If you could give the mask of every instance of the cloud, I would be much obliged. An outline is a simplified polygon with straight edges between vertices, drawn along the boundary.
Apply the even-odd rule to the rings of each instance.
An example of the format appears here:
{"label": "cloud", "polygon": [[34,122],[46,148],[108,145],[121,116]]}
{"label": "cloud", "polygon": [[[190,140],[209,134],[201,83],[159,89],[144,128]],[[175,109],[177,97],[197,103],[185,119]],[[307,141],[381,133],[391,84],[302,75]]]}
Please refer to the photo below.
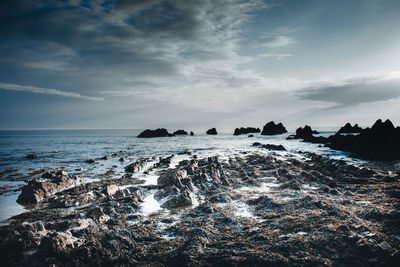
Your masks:
{"label": "cloud", "polygon": [[294,55],[290,54],[272,54],[269,53],[265,54],[261,54],[257,55],[257,57],[266,58],[273,58],[280,61],[281,60],[283,60],[289,57],[291,57]]}
{"label": "cloud", "polygon": [[267,41],[263,43],[259,44],[259,46],[269,48],[277,48],[286,47],[294,44],[295,42],[295,40],[291,37],[283,35],[279,35],[281,36],[276,36]]}
{"label": "cloud", "polygon": [[101,101],[105,100],[103,98],[86,96],[78,93],[70,92],[63,91],[55,89],[43,88],[32,86],[19,85],[15,84],[3,83],[0,82],[0,89],[7,90],[16,91],[20,91],[33,93],[44,94],[60,96],[67,97],[77,98],[94,101]]}
{"label": "cloud", "polygon": [[389,73],[382,76],[372,76],[358,77],[341,81],[336,81],[336,84],[328,84],[320,83],[307,88],[301,89],[297,92],[297,95],[300,99],[327,102],[334,105],[329,108],[335,108],[353,106],[365,103],[370,103],[395,99],[400,97],[400,77],[394,73]]}

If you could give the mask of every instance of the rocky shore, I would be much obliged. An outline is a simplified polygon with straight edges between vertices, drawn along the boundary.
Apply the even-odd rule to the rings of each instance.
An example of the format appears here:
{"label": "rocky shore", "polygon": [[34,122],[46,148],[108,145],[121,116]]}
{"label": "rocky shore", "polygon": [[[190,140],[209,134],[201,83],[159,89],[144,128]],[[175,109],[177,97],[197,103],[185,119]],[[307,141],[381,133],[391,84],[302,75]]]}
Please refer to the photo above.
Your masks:
{"label": "rocky shore", "polygon": [[[86,183],[70,184],[58,184],[57,189],[42,194],[35,209],[12,218],[9,225],[0,227],[0,254],[3,266],[92,265],[179,266],[243,266],[349,266],[395,266],[400,264],[400,171],[378,168],[355,167],[344,162],[308,153],[292,154],[277,154],[265,151],[272,146],[258,144],[260,151],[232,155],[222,158],[214,157],[198,158],[193,154],[175,166],[171,164],[172,157],[153,159],[139,159],[127,164],[126,175]],[[41,190],[52,183],[73,178],[65,172],[49,172],[42,180]],[[155,183],[149,183],[146,175],[158,177]],[[149,212],[145,209],[149,203],[157,207]],[[136,178],[139,172],[145,174],[144,178]],[[28,184],[27,188],[37,188]]]}

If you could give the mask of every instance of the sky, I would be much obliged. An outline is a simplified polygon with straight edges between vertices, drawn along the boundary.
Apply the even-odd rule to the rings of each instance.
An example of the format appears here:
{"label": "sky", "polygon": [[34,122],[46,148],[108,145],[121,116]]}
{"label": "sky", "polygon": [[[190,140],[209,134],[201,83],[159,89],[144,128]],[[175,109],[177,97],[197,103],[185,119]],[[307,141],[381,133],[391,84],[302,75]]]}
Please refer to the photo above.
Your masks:
{"label": "sky", "polygon": [[113,1],[95,0],[1,0],[0,5],[0,129],[58,129],[135,128],[206,129],[212,127],[227,129],[243,126],[261,126],[272,120],[283,123],[290,131],[307,124],[317,129],[341,126],[347,122],[368,126],[378,119],[390,119],[396,126],[400,124],[400,1],[394,0],[302,0],[170,0],[117,0]]}

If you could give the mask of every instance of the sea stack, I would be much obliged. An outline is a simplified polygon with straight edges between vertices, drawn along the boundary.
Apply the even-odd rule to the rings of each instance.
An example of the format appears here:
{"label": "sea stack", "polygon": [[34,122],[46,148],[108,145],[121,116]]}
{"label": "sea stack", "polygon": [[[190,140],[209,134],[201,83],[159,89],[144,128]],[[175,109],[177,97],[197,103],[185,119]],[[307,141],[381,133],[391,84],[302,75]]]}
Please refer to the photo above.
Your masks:
{"label": "sea stack", "polygon": [[276,122],[272,121],[268,123],[263,127],[261,134],[262,135],[277,135],[285,133],[287,133],[287,131],[285,127],[284,127],[282,123],[275,124],[275,123]]}
{"label": "sea stack", "polygon": [[138,138],[147,138],[160,137],[164,137],[171,136],[171,134],[164,128],[158,128],[160,129],[152,130],[148,129],[144,131],[138,135]]}
{"label": "sea stack", "polygon": [[206,134],[209,135],[217,135],[217,131],[216,128],[212,128],[208,130],[207,130]]}
{"label": "sea stack", "polygon": [[259,128],[252,127],[248,127],[246,128],[242,127],[240,128],[236,128],[233,135],[240,135],[252,133],[257,133],[261,132]]}

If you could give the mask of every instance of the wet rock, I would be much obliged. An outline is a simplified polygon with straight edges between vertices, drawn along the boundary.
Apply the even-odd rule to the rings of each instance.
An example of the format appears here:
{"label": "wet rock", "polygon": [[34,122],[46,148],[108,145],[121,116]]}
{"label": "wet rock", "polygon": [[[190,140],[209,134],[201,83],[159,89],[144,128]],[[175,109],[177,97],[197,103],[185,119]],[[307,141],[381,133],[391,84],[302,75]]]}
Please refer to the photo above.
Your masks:
{"label": "wet rock", "polygon": [[280,145],[268,144],[262,144],[258,142],[254,142],[252,146],[256,146],[270,150],[285,151],[287,150],[283,147],[285,146]]}
{"label": "wet rock", "polygon": [[188,206],[193,204],[193,193],[188,190],[184,190],[177,195],[173,195],[168,198],[161,206],[161,207],[168,208],[175,208]]}
{"label": "wet rock", "polygon": [[217,135],[217,132],[216,128],[212,128],[206,131],[207,136],[208,135]]}
{"label": "wet rock", "polygon": [[262,135],[277,135],[285,133],[287,133],[287,131],[285,127],[284,127],[282,123],[275,124],[275,123],[276,122],[272,121],[268,123],[263,127],[261,134]]}
{"label": "wet rock", "polygon": [[138,135],[138,138],[147,138],[160,137],[164,137],[171,136],[165,128],[158,128],[160,129],[152,130],[148,129],[144,131]]}
{"label": "wet rock", "polygon": [[88,159],[84,162],[91,164],[95,163],[96,161],[93,159]]}
{"label": "wet rock", "polygon": [[104,156],[100,159],[103,160],[107,160],[111,159],[111,156],[107,155]]}
{"label": "wet rock", "polygon": [[166,172],[159,177],[157,181],[157,185],[159,188],[163,188],[167,186],[173,186],[173,185],[179,188],[183,187],[182,186],[182,180],[186,178],[187,176],[187,172],[184,170],[179,170],[173,169]]}
{"label": "wet rock", "polygon": [[186,131],[182,130],[178,130],[174,132],[173,135],[188,135],[188,133]]}
{"label": "wet rock", "polygon": [[137,172],[138,171],[146,165],[147,161],[145,160],[139,160],[125,167],[125,171],[131,173]]}
{"label": "wet rock", "polygon": [[35,159],[39,158],[39,156],[35,154],[29,154],[24,157],[27,159]]}
{"label": "wet rock", "polygon": [[35,204],[41,202],[43,199],[63,190],[67,187],[69,187],[76,184],[80,178],[76,176],[72,175],[67,175],[65,171],[60,171],[56,172],[47,172],[42,175],[43,179],[34,179],[29,181],[28,184],[23,187],[21,193],[16,201],[21,204]]}
{"label": "wet rock", "polygon": [[246,128],[242,127],[240,128],[236,128],[233,135],[240,135],[252,133],[259,133],[261,129],[253,127],[248,127]]}
{"label": "wet rock", "polygon": [[190,131],[190,136],[194,136],[194,135],[193,131]]}
{"label": "wet rock", "polygon": [[125,160],[122,156],[119,160],[120,162],[124,162]]}

